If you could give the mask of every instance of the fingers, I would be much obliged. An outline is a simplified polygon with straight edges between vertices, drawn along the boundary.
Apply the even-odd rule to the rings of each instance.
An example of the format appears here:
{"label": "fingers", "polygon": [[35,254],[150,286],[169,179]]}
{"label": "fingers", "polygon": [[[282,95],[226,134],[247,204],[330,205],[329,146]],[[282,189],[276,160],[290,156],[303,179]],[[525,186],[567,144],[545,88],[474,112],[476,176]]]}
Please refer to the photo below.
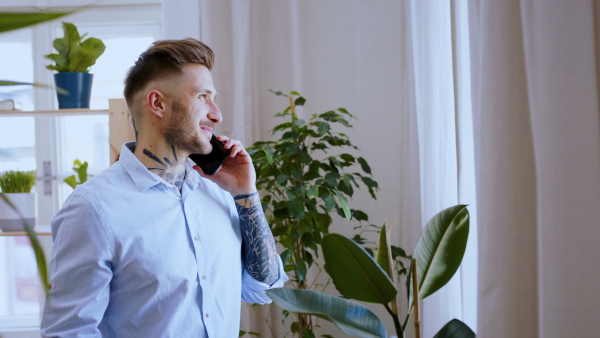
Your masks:
{"label": "fingers", "polygon": [[217,137],[218,141],[224,142],[224,147],[231,150],[230,156],[228,156],[234,158],[237,154],[241,153],[243,154],[247,154],[247,153],[241,142],[242,141],[230,139],[226,136],[222,135]]}

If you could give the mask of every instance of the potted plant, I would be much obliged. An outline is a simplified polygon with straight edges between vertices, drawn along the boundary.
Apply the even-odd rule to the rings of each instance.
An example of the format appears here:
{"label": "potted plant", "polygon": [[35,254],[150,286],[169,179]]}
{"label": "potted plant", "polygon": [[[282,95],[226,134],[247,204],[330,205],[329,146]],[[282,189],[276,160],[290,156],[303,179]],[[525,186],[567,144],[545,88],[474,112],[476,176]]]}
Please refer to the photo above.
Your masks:
{"label": "potted plant", "polygon": [[[276,303],[285,309],[292,312],[317,315],[334,323],[347,334],[357,337],[374,337],[387,338],[387,330],[382,321],[368,308],[349,299],[381,304],[393,318],[396,336],[404,338],[410,316],[414,313],[415,336],[420,338],[419,300],[428,297],[446,284],[458,270],[466,249],[469,229],[469,214],[465,205],[456,205],[440,212],[427,223],[415,247],[406,283],[406,292],[401,293],[408,297],[408,308],[405,312],[404,322],[399,318],[402,314],[397,305],[396,298],[400,293],[392,271],[393,256],[389,238],[389,233],[385,224],[381,229],[376,258],[372,256],[354,241],[339,234],[328,234],[323,238],[322,245],[326,269],[343,298],[310,290],[284,289],[273,289],[267,291],[268,296]],[[433,338],[474,338],[475,334],[467,325],[456,318],[448,322]]]}
{"label": "potted plant", "polygon": [[[370,166],[364,158],[351,154],[357,152],[358,148],[352,144],[348,136],[340,131],[344,128],[352,129],[350,122],[354,117],[344,108],[311,115],[305,120],[300,118],[296,110],[307,101],[297,92],[293,91],[288,94],[272,91],[275,95],[285,97],[288,105],[282,112],[274,115],[285,120],[273,128],[272,134],[278,136],[275,141],[258,141],[248,149],[256,169],[257,185],[261,189],[262,203],[275,239],[284,249],[281,256],[285,269],[291,276],[287,286],[298,289],[321,290],[325,288],[315,277],[307,272],[313,267],[316,275],[325,275],[317,257],[321,254],[321,244],[333,221],[332,214],[336,214],[355,223],[345,223],[359,233],[354,238],[359,241],[364,241],[360,234],[364,231],[376,231],[379,227],[364,224],[368,219],[367,213],[350,207],[350,201],[356,189],[365,188],[374,199],[379,186],[372,178]],[[311,335],[317,326],[316,319],[308,315],[299,314],[289,328],[294,335],[305,337]]]}
{"label": "potted plant", "polygon": [[[36,217],[36,198],[35,193],[31,191],[36,179],[36,171],[7,171],[0,176],[0,188],[2,192],[11,202],[12,206],[3,199],[0,200],[0,229],[3,231],[24,231],[22,218],[30,224],[34,225]],[[15,208],[19,211],[14,210]]]}
{"label": "potted plant", "polygon": [[80,108],[89,108],[90,103],[93,74],[89,73],[90,68],[105,51],[105,45],[100,39],[90,37],[84,40],[87,33],[81,36],[80,35],[76,26],[71,23],[63,22],[63,26],[64,36],[54,40],[53,45],[57,52],[44,56],[47,58],[54,61],[55,65],[47,65],[46,69],[55,70],[59,73],[54,74],[55,83],[57,87],[66,90],[67,94],[57,91],[59,109]]}

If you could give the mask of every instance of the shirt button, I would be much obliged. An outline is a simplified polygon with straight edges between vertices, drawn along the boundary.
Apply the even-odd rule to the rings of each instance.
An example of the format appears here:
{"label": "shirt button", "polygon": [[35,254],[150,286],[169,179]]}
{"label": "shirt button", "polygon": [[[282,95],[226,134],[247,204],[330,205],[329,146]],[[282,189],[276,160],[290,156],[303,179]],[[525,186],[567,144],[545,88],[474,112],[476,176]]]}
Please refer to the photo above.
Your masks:
{"label": "shirt button", "polygon": [[200,278],[202,278],[202,280],[206,280],[206,276],[204,275]]}
{"label": "shirt button", "polygon": [[194,237],[194,240],[197,241],[198,241],[198,237]]}
{"label": "shirt button", "polygon": [[209,318],[210,314],[209,316],[209,313],[206,313],[205,316],[207,318]]}

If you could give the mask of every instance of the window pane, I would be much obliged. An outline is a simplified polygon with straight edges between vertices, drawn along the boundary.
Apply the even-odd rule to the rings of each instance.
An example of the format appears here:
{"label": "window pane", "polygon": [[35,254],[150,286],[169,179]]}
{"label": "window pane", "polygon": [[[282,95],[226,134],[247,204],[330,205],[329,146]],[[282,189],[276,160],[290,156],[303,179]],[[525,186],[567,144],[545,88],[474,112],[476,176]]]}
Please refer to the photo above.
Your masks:
{"label": "window pane", "polygon": [[[69,168],[75,159],[89,163],[88,174],[96,174],[109,166],[109,141],[108,118],[107,114],[100,116],[71,116],[65,117],[65,146],[64,151]],[[71,171],[68,175],[74,174]]]}
{"label": "window pane", "polygon": [[151,37],[136,37],[134,38],[108,38],[102,39],[106,46],[105,53],[100,57],[95,65],[91,68],[90,73],[94,74],[92,90],[92,100],[89,106],[93,109],[108,109],[108,99],[113,98],[123,98],[123,81],[128,70],[137,60],[140,54],[148,48],[155,39]]}
{"label": "window pane", "polygon": [[[88,162],[88,175],[95,175],[104,169],[108,168],[110,164],[109,136],[108,119],[108,115],[96,116],[91,116],[72,116],[64,117],[64,140],[63,155],[67,162],[65,166],[69,170],[60,176],[64,177],[76,174],[72,169],[74,161]],[[65,183],[60,186],[60,205],[62,205],[68,196],[74,190]]]}
{"label": "window pane", "polygon": [[38,315],[40,310],[40,302],[42,290],[40,285],[34,253],[29,240],[27,237],[0,237],[0,255],[5,257],[0,263],[0,268],[2,268],[2,274],[0,274],[0,316],[11,315]]}
{"label": "window pane", "polygon": [[[1,79],[22,82],[33,82],[33,66],[31,41],[0,41],[0,50],[3,51],[0,55],[0,64],[9,66],[2,67]],[[0,101],[11,99],[17,103],[17,107],[23,110],[33,110],[33,88],[30,86],[0,86]],[[19,37],[23,35],[19,33]]]}
{"label": "window pane", "polygon": [[35,130],[33,117],[0,117],[0,172],[11,170],[36,170],[35,149]]}

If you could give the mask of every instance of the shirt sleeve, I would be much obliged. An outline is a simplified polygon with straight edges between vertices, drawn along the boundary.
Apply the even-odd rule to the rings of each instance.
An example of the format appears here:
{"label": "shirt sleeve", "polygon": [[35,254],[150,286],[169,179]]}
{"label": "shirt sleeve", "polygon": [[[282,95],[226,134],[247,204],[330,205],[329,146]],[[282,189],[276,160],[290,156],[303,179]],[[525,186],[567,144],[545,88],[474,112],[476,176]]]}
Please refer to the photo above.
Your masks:
{"label": "shirt sleeve", "polygon": [[272,301],[265,292],[266,290],[283,287],[284,283],[288,278],[283,268],[283,264],[280,257],[277,255],[279,262],[279,277],[277,281],[270,286],[266,283],[260,282],[255,279],[243,268],[242,283],[242,300],[248,303],[253,303],[264,304],[271,303]]}
{"label": "shirt sleeve", "polygon": [[101,215],[91,201],[91,194],[83,194],[80,188],[70,195],[65,204],[52,220],[52,229],[53,247],[49,265],[50,290],[46,300],[42,316],[41,329],[41,337],[100,337],[99,325],[100,325],[109,301],[109,287],[112,276],[113,237],[104,227]]}

